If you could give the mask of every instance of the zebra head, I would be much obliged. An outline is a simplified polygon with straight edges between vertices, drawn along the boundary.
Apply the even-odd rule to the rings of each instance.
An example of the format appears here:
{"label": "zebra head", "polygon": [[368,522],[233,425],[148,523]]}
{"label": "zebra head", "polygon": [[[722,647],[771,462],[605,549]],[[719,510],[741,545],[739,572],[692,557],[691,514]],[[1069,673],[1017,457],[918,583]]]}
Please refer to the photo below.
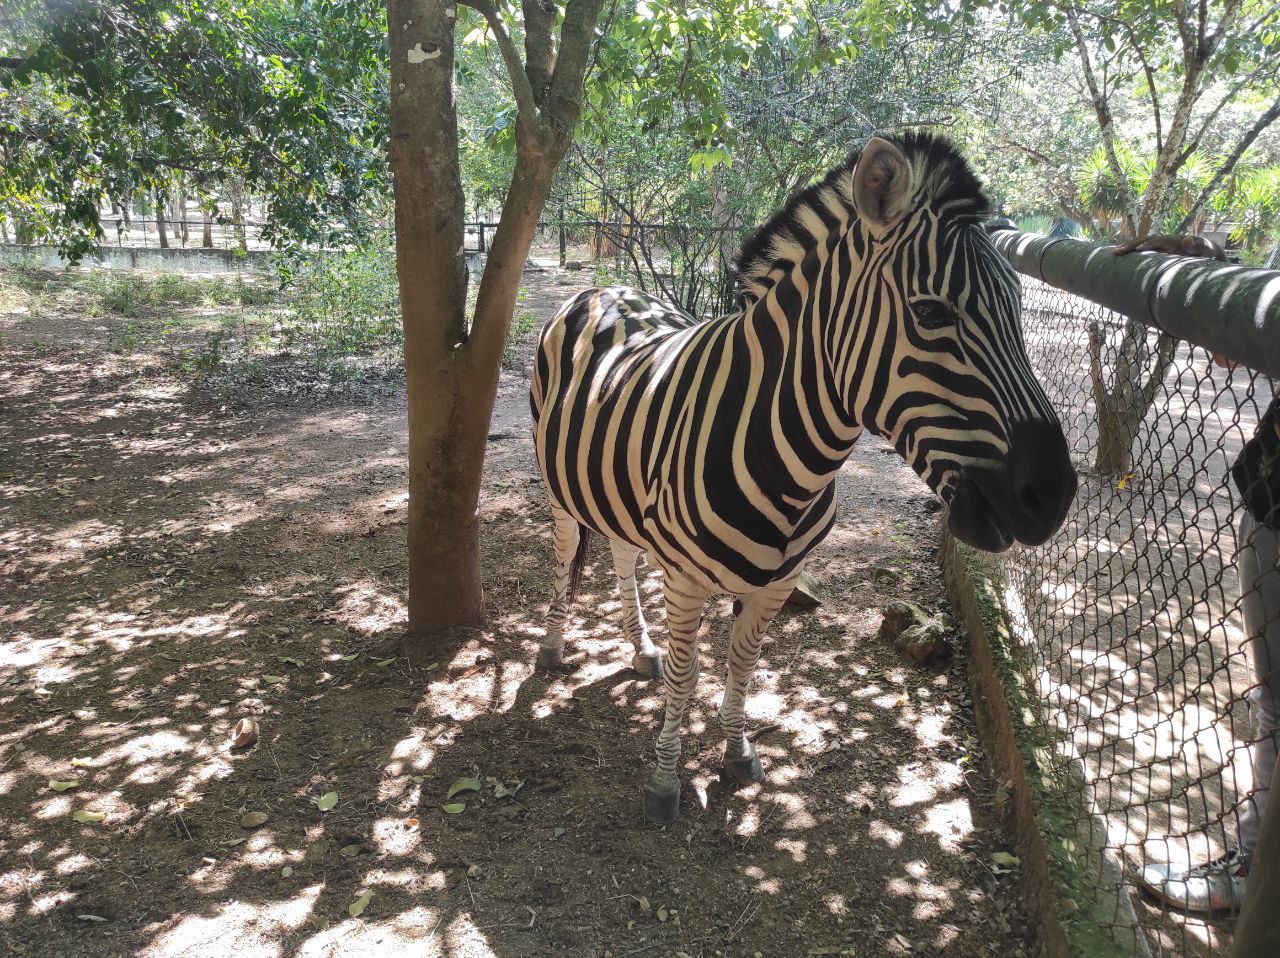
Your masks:
{"label": "zebra head", "polygon": [[847,182],[859,220],[848,239],[863,260],[866,282],[862,341],[886,388],[859,389],[863,407],[852,410],[860,423],[889,439],[907,462],[950,507],[949,527],[960,540],[986,551],[1005,551],[1013,542],[1040,545],[1060,527],[1076,492],[1077,479],[1060,422],[1030,366],[1021,333],[1021,287],[1017,274],[993,245],[981,223],[988,203],[966,162],[947,141],[928,135],[912,135],[892,142],[875,137],[866,145]]}

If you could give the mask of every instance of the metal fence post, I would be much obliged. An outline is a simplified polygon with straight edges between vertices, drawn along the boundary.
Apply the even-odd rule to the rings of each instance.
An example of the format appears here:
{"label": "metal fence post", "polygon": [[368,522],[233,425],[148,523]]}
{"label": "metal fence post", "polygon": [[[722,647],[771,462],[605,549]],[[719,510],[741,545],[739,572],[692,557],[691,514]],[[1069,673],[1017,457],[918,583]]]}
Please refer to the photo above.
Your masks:
{"label": "metal fence post", "polygon": [[558,219],[559,265],[562,269],[566,263],[566,254],[567,240],[565,222],[565,210],[563,200],[558,205]]}

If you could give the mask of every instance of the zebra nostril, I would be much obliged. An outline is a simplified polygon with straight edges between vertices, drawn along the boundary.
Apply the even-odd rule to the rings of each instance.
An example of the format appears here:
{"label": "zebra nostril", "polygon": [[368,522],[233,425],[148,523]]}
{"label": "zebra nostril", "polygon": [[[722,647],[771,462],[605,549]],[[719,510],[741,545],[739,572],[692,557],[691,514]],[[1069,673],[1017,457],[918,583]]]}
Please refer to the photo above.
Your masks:
{"label": "zebra nostril", "polygon": [[1060,427],[1055,423],[1019,423],[1012,431],[1011,455],[1009,462],[1012,495],[1016,507],[1029,519],[1051,521],[1061,517],[1075,493],[1075,473]]}
{"label": "zebra nostril", "polygon": [[1049,497],[1045,495],[1043,490],[1038,489],[1034,477],[1015,484],[1015,494],[1019,503],[1025,511],[1037,515],[1047,507]]}

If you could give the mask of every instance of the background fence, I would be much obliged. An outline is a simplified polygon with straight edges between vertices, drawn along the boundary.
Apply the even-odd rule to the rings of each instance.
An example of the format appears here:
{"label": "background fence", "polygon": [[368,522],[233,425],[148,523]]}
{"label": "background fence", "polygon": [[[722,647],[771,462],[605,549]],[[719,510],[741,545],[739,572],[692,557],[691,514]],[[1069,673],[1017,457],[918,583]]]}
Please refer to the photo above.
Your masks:
{"label": "background fence", "polygon": [[[1222,368],[1199,344],[1171,337],[1065,290],[1026,276],[1024,324],[1029,356],[1063,421],[1081,482],[1076,502],[1063,530],[1043,548],[1016,550],[1005,561],[1011,603],[1033,682],[1046,706],[1041,719],[1081,760],[1110,848],[1121,864],[1132,903],[1154,955],[1228,954],[1231,920],[1186,915],[1139,891],[1139,878],[1149,862],[1197,863],[1237,845],[1237,819],[1253,787],[1249,760],[1256,733],[1249,706],[1260,685],[1249,669],[1241,601],[1256,585],[1239,574],[1241,513],[1228,470],[1274,395],[1275,382],[1248,365],[1261,359],[1236,346],[1237,369]],[[1182,308],[1179,329],[1201,327],[1217,349],[1224,340],[1221,315]],[[1080,275],[1058,283],[1095,294],[1087,277]],[[1257,282],[1260,272],[1235,268],[1238,280]],[[1274,307],[1269,315],[1273,335],[1280,340]]]}

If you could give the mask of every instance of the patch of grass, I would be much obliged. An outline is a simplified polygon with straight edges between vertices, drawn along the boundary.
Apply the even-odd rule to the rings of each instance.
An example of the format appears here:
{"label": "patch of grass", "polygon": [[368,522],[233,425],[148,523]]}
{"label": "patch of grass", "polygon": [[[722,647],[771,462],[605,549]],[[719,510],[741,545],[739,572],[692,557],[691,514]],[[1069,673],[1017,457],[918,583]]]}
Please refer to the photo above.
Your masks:
{"label": "patch of grass", "polygon": [[87,274],[78,285],[88,299],[87,307],[91,315],[137,317],[153,312],[178,308],[248,305],[263,305],[271,300],[271,292],[265,284],[247,283],[239,274],[233,279],[211,278],[200,279],[180,273],[146,274],[96,271]]}

